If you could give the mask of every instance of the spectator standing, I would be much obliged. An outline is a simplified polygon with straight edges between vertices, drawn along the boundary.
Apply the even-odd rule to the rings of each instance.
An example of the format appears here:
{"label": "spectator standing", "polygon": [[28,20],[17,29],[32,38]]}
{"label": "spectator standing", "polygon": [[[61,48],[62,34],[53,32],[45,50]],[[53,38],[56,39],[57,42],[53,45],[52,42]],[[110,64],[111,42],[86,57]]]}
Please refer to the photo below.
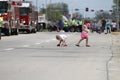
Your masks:
{"label": "spectator standing", "polygon": [[62,20],[59,20],[58,24],[59,28],[59,30],[63,30],[64,24]]}
{"label": "spectator standing", "polygon": [[96,32],[100,34],[101,32],[101,26],[102,28],[101,20],[99,20],[96,27]]}
{"label": "spectator standing", "polygon": [[71,21],[70,19],[70,30],[71,32],[75,32],[76,28],[76,21],[73,17]]}
{"label": "spectator standing", "polygon": [[2,21],[3,23],[3,17],[0,17],[0,41],[1,39],[1,32],[3,25]]}
{"label": "spectator standing", "polygon": [[78,28],[81,33],[82,31],[82,29],[83,21],[80,19],[78,23]]}
{"label": "spectator standing", "polygon": [[111,33],[111,24],[109,20],[107,20],[105,28],[106,29],[106,33],[105,34]]}
{"label": "spectator standing", "polygon": [[102,26],[101,27],[101,32],[104,32],[106,24],[106,20],[104,19],[102,19],[101,22]]}
{"label": "spectator standing", "polygon": [[66,32],[70,31],[69,30],[69,26],[67,21],[64,22],[64,26],[63,30]]}
{"label": "spectator standing", "polygon": [[117,30],[117,23],[113,20],[111,24],[112,28],[111,30],[114,32]]}

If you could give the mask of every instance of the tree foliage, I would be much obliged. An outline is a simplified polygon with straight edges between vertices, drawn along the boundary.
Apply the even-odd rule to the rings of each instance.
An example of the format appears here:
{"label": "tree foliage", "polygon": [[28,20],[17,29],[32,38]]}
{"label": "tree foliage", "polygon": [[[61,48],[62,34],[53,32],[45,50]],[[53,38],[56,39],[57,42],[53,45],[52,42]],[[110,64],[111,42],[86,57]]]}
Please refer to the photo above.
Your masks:
{"label": "tree foliage", "polygon": [[72,14],[72,18],[78,19],[82,19],[83,17],[82,13],[78,12],[76,12]]}
{"label": "tree foliage", "polygon": [[120,0],[113,0],[114,5],[112,6],[113,10],[112,15],[113,17],[111,18],[115,19],[119,13],[119,16],[120,14],[119,10],[120,12]]}
{"label": "tree foliage", "polygon": [[69,13],[68,6],[66,3],[51,3],[53,4],[49,4],[46,9],[47,18],[49,19],[56,20],[57,19],[58,20],[62,18],[63,17],[61,16]]}
{"label": "tree foliage", "polygon": [[95,13],[96,17],[97,20],[102,19],[110,19],[111,18],[111,14],[108,12],[100,12],[98,11]]}

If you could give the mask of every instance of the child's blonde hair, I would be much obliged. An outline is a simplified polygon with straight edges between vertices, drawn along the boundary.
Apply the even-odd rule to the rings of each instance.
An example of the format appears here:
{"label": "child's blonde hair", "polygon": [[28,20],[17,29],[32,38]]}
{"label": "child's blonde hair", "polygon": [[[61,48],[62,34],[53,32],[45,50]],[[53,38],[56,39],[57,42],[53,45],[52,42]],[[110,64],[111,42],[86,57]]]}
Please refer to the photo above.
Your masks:
{"label": "child's blonde hair", "polygon": [[56,39],[58,40],[62,40],[61,39],[59,35],[56,35]]}

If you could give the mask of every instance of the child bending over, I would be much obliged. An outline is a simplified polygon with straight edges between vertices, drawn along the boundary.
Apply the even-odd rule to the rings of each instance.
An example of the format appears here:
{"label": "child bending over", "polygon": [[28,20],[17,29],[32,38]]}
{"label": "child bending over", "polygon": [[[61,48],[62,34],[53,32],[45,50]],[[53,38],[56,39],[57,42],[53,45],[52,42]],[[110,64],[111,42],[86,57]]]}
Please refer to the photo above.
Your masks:
{"label": "child bending over", "polygon": [[61,35],[56,35],[56,39],[59,40],[59,44],[58,42],[57,46],[62,46],[60,45],[64,46],[68,46],[67,45],[65,40],[67,39],[67,36],[63,34],[59,34]]}

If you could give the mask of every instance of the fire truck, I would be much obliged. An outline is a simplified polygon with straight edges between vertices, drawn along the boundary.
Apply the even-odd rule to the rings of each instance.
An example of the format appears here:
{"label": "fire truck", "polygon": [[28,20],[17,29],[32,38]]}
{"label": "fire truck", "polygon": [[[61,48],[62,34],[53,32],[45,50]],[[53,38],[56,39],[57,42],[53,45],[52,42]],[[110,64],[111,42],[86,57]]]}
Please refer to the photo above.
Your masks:
{"label": "fire truck", "polygon": [[20,24],[19,31],[23,31],[22,32],[24,31],[28,33],[36,33],[37,29],[37,25],[36,27],[38,20],[37,16],[38,18],[38,12],[34,10],[32,5],[31,2],[27,1],[23,1],[21,6],[19,6],[19,10],[20,14],[19,12]]}
{"label": "fire truck", "polygon": [[18,32],[19,22],[19,12],[18,7],[21,6],[21,3],[18,3],[14,1],[2,0],[0,0],[0,17],[3,17],[3,22],[2,33],[3,33],[8,36],[12,34],[18,35],[18,34],[19,30]]}

